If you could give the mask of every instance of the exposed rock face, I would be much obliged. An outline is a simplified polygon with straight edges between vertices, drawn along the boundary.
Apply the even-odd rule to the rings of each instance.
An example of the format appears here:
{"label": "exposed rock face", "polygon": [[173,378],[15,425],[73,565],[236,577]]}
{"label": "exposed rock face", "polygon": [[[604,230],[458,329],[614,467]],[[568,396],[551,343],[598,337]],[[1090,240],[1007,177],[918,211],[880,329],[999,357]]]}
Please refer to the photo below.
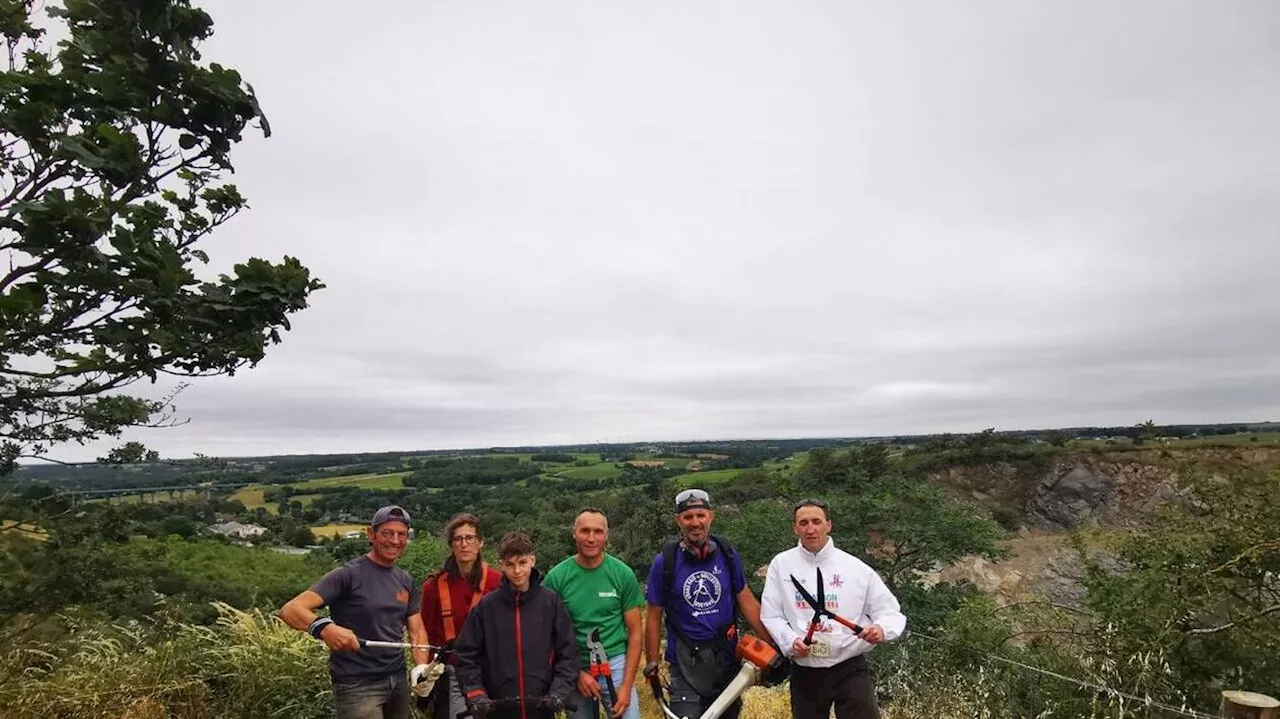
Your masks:
{"label": "exposed rock face", "polygon": [[1107,514],[1114,503],[1117,495],[1116,479],[1099,468],[1069,464],[1054,468],[1038,485],[1027,506],[1027,517],[1049,528],[1062,529],[1072,528],[1089,518]]}
{"label": "exposed rock face", "polygon": [[968,580],[1003,603],[1037,596],[1062,604],[1077,604],[1083,597],[1080,559],[1069,545],[1065,529],[1094,525],[1109,533],[1138,530],[1150,523],[1157,508],[1169,502],[1196,502],[1180,485],[1181,472],[1202,472],[1222,478],[1239,469],[1280,469],[1280,447],[1242,447],[1101,452],[1065,452],[1038,466],[1002,462],[942,468],[930,474],[930,481],[951,490],[956,498],[985,509],[1012,530],[1022,528],[1007,543],[1015,556],[995,564],[978,557],[968,557],[932,574],[930,580]]}
{"label": "exposed rock face", "polygon": [[953,490],[958,498],[987,509],[1013,529],[1018,525],[1055,530],[1070,529],[1084,524],[1129,529],[1142,527],[1159,506],[1169,501],[1184,501],[1189,498],[1179,490],[1180,473],[1188,470],[1220,475],[1241,468],[1280,469],[1280,448],[1223,448],[1094,452],[1067,452],[1038,467],[1020,466],[1004,462],[944,468],[931,473],[930,481]]}

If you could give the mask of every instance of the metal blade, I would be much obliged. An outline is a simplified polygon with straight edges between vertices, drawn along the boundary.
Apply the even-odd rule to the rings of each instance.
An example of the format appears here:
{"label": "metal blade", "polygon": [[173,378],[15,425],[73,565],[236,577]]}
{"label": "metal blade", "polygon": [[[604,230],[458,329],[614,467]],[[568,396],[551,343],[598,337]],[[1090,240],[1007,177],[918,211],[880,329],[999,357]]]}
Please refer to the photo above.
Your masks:
{"label": "metal blade", "polygon": [[823,610],[824,606],[806,589],[794,575],[790,575],[791,581],[803,598],[808,602],[815,612],[820,614]]}

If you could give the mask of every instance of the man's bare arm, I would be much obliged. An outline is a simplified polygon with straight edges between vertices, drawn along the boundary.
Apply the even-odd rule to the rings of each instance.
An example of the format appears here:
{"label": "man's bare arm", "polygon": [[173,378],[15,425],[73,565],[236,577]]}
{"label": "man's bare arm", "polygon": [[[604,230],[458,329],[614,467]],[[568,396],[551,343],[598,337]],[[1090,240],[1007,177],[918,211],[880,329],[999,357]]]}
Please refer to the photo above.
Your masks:
{"label": "man's bare arm", "polygon": [[278,613],[282,620],[291,627],[300,631],[306,631],[316,618],[315,610],[325,605],[324,599],[314,591],[309,589],[300,593],[284,605]]}
{"label": "man's bare arm", "polygon": [[749,587],[744,587],[738,594],[739,611],[757,636],[776,648],[776,643],[760,619],[761,606]]}
{"label": "man's bare arm", "polygon": [[[313,590],[305,590],[285,604],[278,613],[282,620],[291,627],[300,631],[308,631],[311,625],[317,618],[315,610],[325,605],[325,600]],[[330,623],[321,629],[319,637],[331,651],[358,651],[360,647],[358,638],[352,631],[335,623]]]}
{"label": "man's bare arm", "polygon": [[[413,612],[407,619],[408,630],[412,644],[419,645],[429,645],[429,640],[425,625],[419,612]],[[430,662],[430,655],[429,650],[413,648],[411,652],[415,664],[425,664]]]}
{"label": "man's bare arm", "polygon": [[661,650],[660,641],[663,612],[662,606],[649,604],[647,609],[645,627],[645,653],[647,662],[661,662]]}

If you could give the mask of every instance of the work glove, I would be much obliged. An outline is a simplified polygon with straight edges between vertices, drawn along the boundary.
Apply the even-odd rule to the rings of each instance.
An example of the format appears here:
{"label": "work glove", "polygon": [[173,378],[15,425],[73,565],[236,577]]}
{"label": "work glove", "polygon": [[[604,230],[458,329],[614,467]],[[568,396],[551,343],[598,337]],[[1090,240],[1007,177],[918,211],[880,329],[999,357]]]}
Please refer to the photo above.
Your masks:
{"label": "work glove", "polygon": [[493,710],[494,706],[492,700],[488,697],[483,695],[469,702],[469,706],[473,719],[486,719]]}
{"label": "work glove", "polygon": [[410,671],[410,684],[412,692],[419,697],[428,697],[436,682],[442,675],[444,671],[443,665],[438,662],[427,664],[418,664]]}

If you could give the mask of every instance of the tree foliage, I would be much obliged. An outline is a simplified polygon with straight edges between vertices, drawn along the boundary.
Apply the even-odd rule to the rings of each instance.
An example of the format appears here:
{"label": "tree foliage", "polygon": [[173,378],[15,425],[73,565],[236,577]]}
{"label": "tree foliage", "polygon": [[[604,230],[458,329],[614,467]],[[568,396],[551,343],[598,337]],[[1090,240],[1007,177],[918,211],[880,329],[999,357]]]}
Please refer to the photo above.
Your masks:
{"label": "tree foliage", "polygon": [[36,13],[43,3],[32,0],[0,0],[0,31],[8,45],[8,68],[0,74],[0,297],[0,473],[11,469],[16,458],[41,454],[54,445],[118,435],[125,428],[169,421],[170,398],[147,398],[120,393],[130,385],[166,374],[189,376],[228,374],[259,361],[320,284],[295,257],[275,263],[252,257],[213,279],[202,279],[197,270],[210,259],[199,243],[246,207],[246,199],[222,178],[233,171],[228,153],[255,120],[268,130],[252,90],[234,69],[200,62],[199,43],[212,35],[212,19],[183,0],[68,0],[48,8],[55,34],[65,37],[54,46]]}
{"label": "tree foliage", "polygon": [[1214,688],[1223,685],[1250,687],[1280,687],[1280,661],[1274,649],[1280,645],[1280,505],[1274,501],[1280,490],[1280,476],[1252,470],[1224,478],[1193,477],[1187,481],[1185,501],[1166,503],[1148,531],[1126,536],[1111,553],[1087,552],[1087,604],[1107,623],[1120,629],[1113,638],[1115,654],[1132,657],[1159,651],[1169,664],[1168,685],[1160,688],[1167,696],[1185,692],[1206,705],[1213,703]]}

